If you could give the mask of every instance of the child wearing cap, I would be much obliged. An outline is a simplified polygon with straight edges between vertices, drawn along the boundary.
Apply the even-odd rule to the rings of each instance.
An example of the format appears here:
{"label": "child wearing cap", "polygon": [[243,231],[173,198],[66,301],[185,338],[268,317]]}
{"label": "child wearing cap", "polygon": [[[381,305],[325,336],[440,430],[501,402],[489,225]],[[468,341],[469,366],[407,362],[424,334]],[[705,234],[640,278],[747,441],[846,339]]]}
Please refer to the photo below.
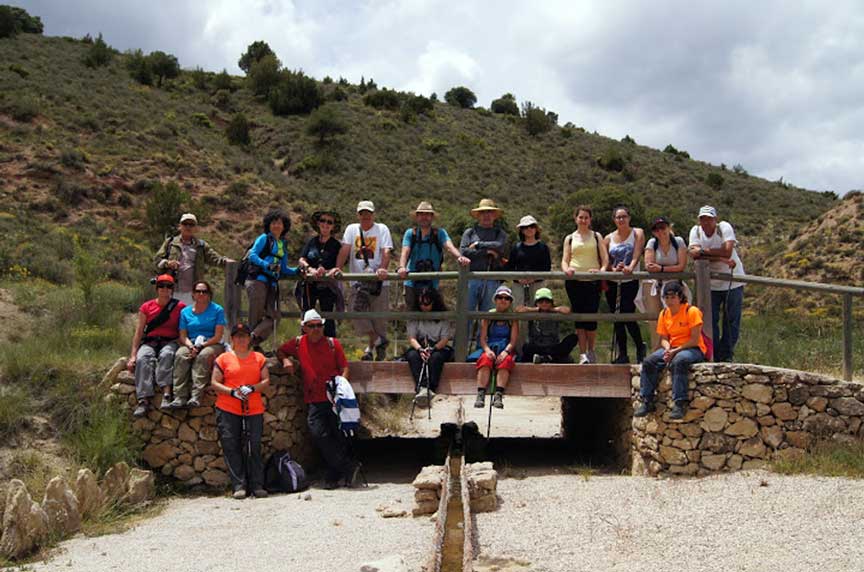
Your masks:
{"label": "child wearing cap", "polygon": [[[545,363],[566,363],[573,362],[569,355],[578,344],[578,337],[575,333],[567,335],[563,340],[559,340],[559,330],[560,322],[551,320],[537,320],[528,322],[528,342],[523,345],[521,357],[522,362]],[[540,288],[534,295],[535,307],[521,306],[515,310],[518,312],[533,312],[569,314],[571,310],[566,306],[554,306],[553,294],[549,288]]]}
{"label": "child wearing cap", "polygon": [[[509,378],[510,373],[515,365],[515,348],[518,335],[518,322],[509,320],[496,320],[492,318],[481,320],[478,348],[469,358],[477,359],[476,367],[477,371],[477,395],[474,407],[479,408],[485,407],[485,396],[493,367],[497,372],[496,384],[492,404],[496,408],[503,408],[503,397]],[[498,287],[494,294],[494,300],[495,308],[488,311],[491,313],[503,313],[512,311],[513,294],[510,288],[502,285]]]}

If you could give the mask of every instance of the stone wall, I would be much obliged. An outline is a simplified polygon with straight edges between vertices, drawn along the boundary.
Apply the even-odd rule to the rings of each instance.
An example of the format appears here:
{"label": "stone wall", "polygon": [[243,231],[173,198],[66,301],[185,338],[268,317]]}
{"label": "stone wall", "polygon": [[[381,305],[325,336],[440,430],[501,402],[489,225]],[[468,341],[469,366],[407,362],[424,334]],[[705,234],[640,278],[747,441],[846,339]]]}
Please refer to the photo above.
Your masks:
{"label": "stone wall", "polygon": [[[136,403],[134,388],[134,377],[126,371],[124,366],[112,368],[115,376],[111,388],[113,398],[128,408],[132,427],[145,444],[142,457],[147,465],[164,476],[173,478],[182,485],[221,488],[228,487],[229,481],[216,427],[215,393],[207,391],[199,408],[163,411],[159,409],[161,396],[157,395],[147,416],[135,420],[131,415]],[[262,447],[265,461],[272,451],[286,449],[302,464],[309,464],[314,454],[307,434],[306,421],[306,408],[303,402],[301,380],[276,367],[274,362],[270,368],[271,385],[263,394],[265,408]]]}
{"label": "stone wall", "polygon": [[[669,420],[668,413],[671,402],[671,380],[667,373],[658,388],[657,411],[643,418],[634,418],[632,425],[632,474],[639,475],[682,474],[697,475],[763,467],[770,460],[803,454],[816,439],[853,440],[864,438],[862,419],[864,415],[864,385],[803,372],[753,365],[712,363],[695,365],[691,371],[689,387],[690,407],[684,419],[678,422]],[[632,370],[633,408],[638,407],[639,365]]]}

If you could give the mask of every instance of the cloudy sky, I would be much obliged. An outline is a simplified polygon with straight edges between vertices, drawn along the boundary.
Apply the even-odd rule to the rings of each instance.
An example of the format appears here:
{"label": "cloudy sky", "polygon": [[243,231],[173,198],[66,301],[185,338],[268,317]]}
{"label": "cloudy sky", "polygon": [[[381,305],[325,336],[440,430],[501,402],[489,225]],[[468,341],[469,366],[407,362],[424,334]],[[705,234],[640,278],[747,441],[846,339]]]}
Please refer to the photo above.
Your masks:
{"label": "cloudy sky", "polygon": [[301,68],[316,78],[344,76],[353,82],[372,76],[379,85],[439,96],[455,84],[471,87],[484,107],[506,91],[559,113],[560,119],[618,139],[629,133],[639,143],[662,149],[668,142],[705,162],[742,165],[752,174],[816,190],[864,189],[864,3],[855,0],[813,1],[759,0],[673,1],[611,0],[509,1],[375,0],[369,1],[327,0],[11,0],[44,20],[46,34],[79,36],[102,32],[107,42],[118,49],[162,50],[175,54],[183,66],[240,73],[236,60],[250,42],[265,39],[288,68]]}

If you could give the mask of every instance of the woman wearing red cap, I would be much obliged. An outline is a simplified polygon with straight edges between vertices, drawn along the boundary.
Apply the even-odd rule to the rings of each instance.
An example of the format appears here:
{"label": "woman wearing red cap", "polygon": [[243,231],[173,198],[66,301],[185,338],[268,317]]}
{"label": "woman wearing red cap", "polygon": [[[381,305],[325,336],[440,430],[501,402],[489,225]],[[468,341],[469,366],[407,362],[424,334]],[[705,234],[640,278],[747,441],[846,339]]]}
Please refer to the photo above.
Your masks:
{"label": "woman wearing red cap", "polygon": [[178,345],[180,311],[186,306],[183,302],[172,298],[175,284],[174,278],[168,274],[158,275],[155,281],[157,297],[142,304],[139,309],[137,326],[132,342],[130,355],[127,361],[127,369],[135,374],[136,396],[139,402],[133,413],[134,417],[141,417],[146,414],[155,392],[154,385],[162,389],[162,400],[163,406],[171,402],[173,364]]}

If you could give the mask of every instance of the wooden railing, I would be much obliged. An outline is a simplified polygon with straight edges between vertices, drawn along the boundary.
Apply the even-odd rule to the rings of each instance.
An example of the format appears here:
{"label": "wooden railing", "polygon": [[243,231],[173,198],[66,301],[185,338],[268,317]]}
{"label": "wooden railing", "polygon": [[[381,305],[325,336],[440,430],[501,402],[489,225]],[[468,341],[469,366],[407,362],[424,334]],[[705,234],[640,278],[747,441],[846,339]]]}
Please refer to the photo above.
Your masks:
{"label": "wooden railing", "polygon": [[[455,309],[443,312],[386,311],[378,312],[328,312],[321,315],[328,319],[382,319],[402,321],[416,319],[444,319],[453,321],[455,326],[454,345],[455,361],[464,361],[468,353],[469,338],[468,333],[470,321],[488,317],[488,312],[469,311],[468,283],[472,279],[515,280],[527,278],[559,281],[576,280],[603,280],[620,282],[634,280],[695,280],[696,304],[703,313],[705,335],[713,338],[710,280],[715,279],[730,280],[730,273],[711,273],[708,261],[696,260],[694,264],[694,272],[662,273],[635,272],[627,275],[619,272],[578,272],[569,277],[564,272],[473,272],[461,267],[458,271],[411,273],[405,280],[457,280]],[[864,297],[864,288],[769,278],[758,276],[734,276],[734,282],[748,283],[841,295],[843,302],[843,378],[851,381],[853,373],[853,349],[852,345],[853,319],[853,297]],[[536,320],[617,322],[657,320],[657,313],[596,313],[590,314],[528,313],[496,314],[498,320]],[[232,325],[242,316],[241,287],[234,285],[237,263],[228,264],[225,282],[224,305],[228,322]],[[334,280],[349,281],[373,281],[379,279],[373,274],[343,274]],[[282,317],[300,318],[298,311],[283,312]],[[393,272],[386,280],[393,282],[404,280]],[[286,280],[298,280],[298,276]]]}

